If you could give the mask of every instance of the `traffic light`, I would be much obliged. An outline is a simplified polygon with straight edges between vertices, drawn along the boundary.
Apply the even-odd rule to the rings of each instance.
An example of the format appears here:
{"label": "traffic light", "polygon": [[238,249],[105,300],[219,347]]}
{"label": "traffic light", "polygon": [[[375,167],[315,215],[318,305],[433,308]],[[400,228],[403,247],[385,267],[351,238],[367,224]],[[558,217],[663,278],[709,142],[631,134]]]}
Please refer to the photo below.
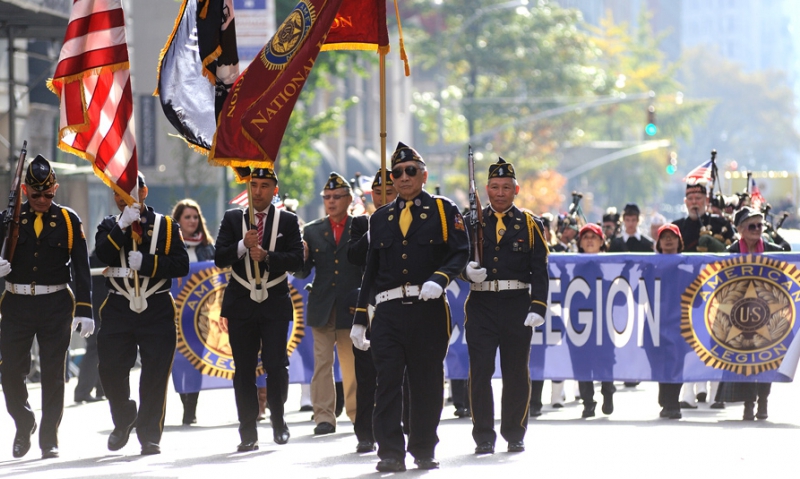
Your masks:
{"label": "traffic light", "polygon": [[658,130],[656,123],[655,107],[653,105],[649,105],[647,111],[647,123],[645,127],[645,134],[648,136],[654,136],[657,134]]}
{"label": "traffic light", "polygon": [[675,173],[677,170],[677,153],[673,151],[669,155],[667,164],[666,169],[667,174],[671,175]]}

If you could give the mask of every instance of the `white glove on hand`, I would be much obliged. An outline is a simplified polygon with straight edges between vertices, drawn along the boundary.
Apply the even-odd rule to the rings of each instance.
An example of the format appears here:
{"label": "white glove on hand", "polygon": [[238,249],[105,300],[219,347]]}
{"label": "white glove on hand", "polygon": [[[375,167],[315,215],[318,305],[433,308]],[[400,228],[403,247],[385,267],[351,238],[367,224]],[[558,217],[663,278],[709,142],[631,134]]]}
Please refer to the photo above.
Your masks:
{"label": "white glove on hand", "polygon": [[0,278],[7,276],[11,271],[11,266],[9,262],[5,259],[0,258]]}
{"label": "white glove on hand", "polygon": [[83,317],[74,317],[72,324],[73,331],[77,331],[79,325],[81,329],[80,335],[85,338],[87,338],[94,333],[95,324],[93,320],[89,318]]}
{"label": "white glove on hand", "polygon": [[530,312],[525,320],[524,325],[530,327],[534,328],[539,326],[545,323],[545,319],[539,314],[534,312]]}
{"label": "white glove on hand", "polygon": [[139,251],[130,251],[128,255],[128,259],[129,267],[136,271],[140,271],[142,264],[142,260],[143,254]]}
{"label": "white glove on hand", "polygon": [[423,284],[419,296],[419,300],[426,301],[430,299],[435,299],[441,296],[443,292],[443,287],[432,281],[428,281]]}
{"label": "white glove on hand", "polygon": [[366,326],[357,324],[356,324],[351,327],[350,337],[353,344],[356,348],[363,351],[367,351],[370,347],[370,341],[366,339]]}
{"label": "white glove on hand", "polygon": [[119,218],[118,223],[121,229],[125,229],[131,225],[132,223],[140,220],[140,206],[138,203],[134,203],[134,204],[126,206],[123,211]]}
{"label": "white glove on hand", "polygon": [[481,268],[477,262],[473,261],[469,262],[466,268],[466,275],[472,282],[477,283],[484,282],[487,276],[487,272],[486,268]]}

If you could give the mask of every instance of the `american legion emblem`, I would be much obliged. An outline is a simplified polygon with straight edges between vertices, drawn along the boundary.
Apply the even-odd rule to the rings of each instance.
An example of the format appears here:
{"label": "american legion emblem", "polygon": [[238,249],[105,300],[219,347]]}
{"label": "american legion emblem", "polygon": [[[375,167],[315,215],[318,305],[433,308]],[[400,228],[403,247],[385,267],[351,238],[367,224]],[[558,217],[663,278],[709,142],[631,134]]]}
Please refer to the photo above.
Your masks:
{"label": "american legion emblem", "polygon": [[[235,370],[226,323],[220,315],[224,291],[229,281],[230,269],[221,269],[213,266],[198,271],[187,279],[175,300],[177,313],[177,350],[186,357],[193,366],[202,373],[210,376],[233,379]],[[287,343],[287,352],[290,357],[305,335],[304,310],[302,295],[289,283],[290,293],[293,305],[293,325]],[[259,355],[258,375],[264,374]]]}
{"label": "american legion emblem", "polygon": [[306,0],[301,0],[295,8],[278,28],[275,34],[262,51],[260,56],[265,67],[272,70],[282,69],[291,59],[304,43],[317,17],[314,7]]}
{"label": "american legion emblem", "polygon": [[682,310],[681,331],[684,338],[708,366],[733,372],[747,376],[778,368],[786,353],[791,342],[791,334],[796,318],[796,303],[800,301],[800,273],[794,265],[761,255],[745,255],[707,265],[682,295]]}

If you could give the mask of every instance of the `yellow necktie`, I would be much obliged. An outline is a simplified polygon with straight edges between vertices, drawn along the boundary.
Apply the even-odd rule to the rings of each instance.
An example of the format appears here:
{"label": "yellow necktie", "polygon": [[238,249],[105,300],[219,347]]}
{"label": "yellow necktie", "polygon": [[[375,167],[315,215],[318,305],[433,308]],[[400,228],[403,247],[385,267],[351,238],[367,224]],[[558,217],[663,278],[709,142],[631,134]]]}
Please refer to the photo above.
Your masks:
{"label": "yellow necktie", "polygon": [[41,212],[35,212],[36,217],[34,221],[34,230],[36,234],[38,238],[43,229],[43,218],[42,220],[43,213]]}
{"label": "yellow necktie", "polygon": [[407,201],[405,207],[402,211],[399,218],[399,224],[401,231],[405,237],[408,230],[412,221],[413,217],[410,210],[412,205],[412,201]]}
{"label": "yellow necktie", "polygon": [[497,218],[496,233],[497,239],[497,243],[499,243],[505,233],[505,226],[502,219],[505,215],[505,213],[494,212],[494,214]]}

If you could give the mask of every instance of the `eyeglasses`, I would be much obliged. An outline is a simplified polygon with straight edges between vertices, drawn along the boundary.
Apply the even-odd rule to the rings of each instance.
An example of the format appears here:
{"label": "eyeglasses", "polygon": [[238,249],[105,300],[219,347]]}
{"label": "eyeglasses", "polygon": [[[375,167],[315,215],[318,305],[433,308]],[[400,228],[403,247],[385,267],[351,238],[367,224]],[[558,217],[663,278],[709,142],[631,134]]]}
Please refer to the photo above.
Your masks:
{"label": "eyeglasses", "polygon": [[28,195],[30,199],[34,199],[35,200],[39,199],[43,196],[47,199],[52,199],[56,196],[55,195],[54,193],[30,193],[32,194]]}
{"label": "eyeglasses", "polygon": [[397,167],[391,170],[392,177],[396,179],[401,178],[404,172],[410,177],[415,177],[419,169],[415,166],[408,166],[404,168]]}
{"label": "eyeglasses", "polygon": [[748,225],[748,230],[750,231],[754,231],[763,229],[764,225],[763,223],[754,223]]}
{"label": "eyeglasses", "polygon": [[331,200],[329,199],[339,200],[347,196],[348,195],[334,195],[328,194],[330,195],[324,195],[321,197],[325,200]]}

